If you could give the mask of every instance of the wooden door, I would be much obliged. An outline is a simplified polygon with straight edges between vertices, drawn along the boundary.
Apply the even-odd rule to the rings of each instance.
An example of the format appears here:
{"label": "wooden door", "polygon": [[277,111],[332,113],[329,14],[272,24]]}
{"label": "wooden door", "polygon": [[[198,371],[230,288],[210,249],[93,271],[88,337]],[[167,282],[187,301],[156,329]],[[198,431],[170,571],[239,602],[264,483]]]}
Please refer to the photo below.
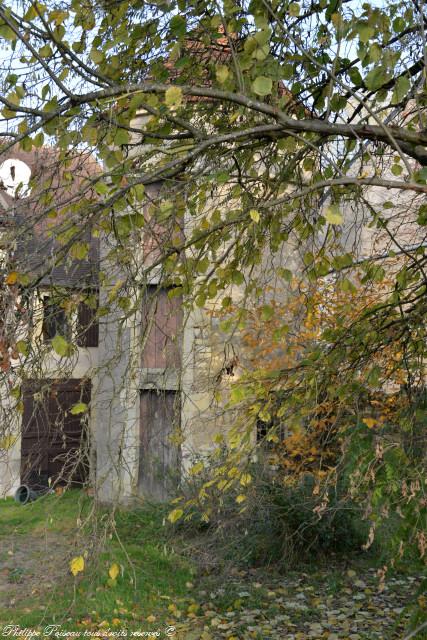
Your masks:
{"label": "wooden door", "polygon": [[21,482],[34,488],[48,486],[49,478],[52,484],[63,485],[67,484],[80,485],[84,483],[88,474],[88,461],[87,414],[74,415],[69,411],[73,405],[82,402],[90,404],[90,381],[70,380],[59,382],[44,380],[27,383],[23,392],[24,408],[22,426],[21,455]]}
{"label": "wooden door", "polygon": [[173,494],[177,487],[180,469],[180,451],[177,439],[180,423],[180,411],[179,392],[173,391],[167,391],[141,390],[139,475],[139,489],[142,494],[155,500],[166,500]]}

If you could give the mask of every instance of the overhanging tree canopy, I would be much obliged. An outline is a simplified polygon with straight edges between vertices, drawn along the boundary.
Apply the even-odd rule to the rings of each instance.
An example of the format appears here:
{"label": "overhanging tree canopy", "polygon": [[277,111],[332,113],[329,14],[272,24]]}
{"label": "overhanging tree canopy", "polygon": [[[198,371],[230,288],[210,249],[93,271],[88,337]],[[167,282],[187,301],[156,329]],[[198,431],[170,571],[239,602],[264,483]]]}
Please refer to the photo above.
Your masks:
{"label": "overhanging tree canopy", "polygon": [[[58,147],[65,178],[72,184],[75,176],[66,170],[74,156],[91,150],[105,169],[85,181],[79,196],[57,210],[46,197],[46,214],[64,224],[64,254],[78,246],[81,259],[86,251],[81,239],[86,228],[113,234],[119,242],[111,254],[123,265],[130,265],[127,241],[133,229],[148,224],[140,212],[145,205],[152,221],[172,231],[161,243],[161,254],[146,270],[162,265],[165,280],[200,305],[224,292],[223,308],[230,311],[232,300],[225,291],[232,282],[257,294],[256,271],[266,253],[274,254],[290,240],[303,252],[304,278],[312,282],[334,273],[342,291],[354,292],[356,276],[369,289],[388,279],[379,296],[362,305],[357,315],[341,310],[334,326],[321,326],[303,359],[273,375],[287,391],[295,410],[328,395],[344,401],[364,385],[377,387],[391,376],[381,365],[381,355],[402,353],[407,386],[422,386],[424,380],[426,289],[426,227],[427,159],[426,106],[426,18],[422,4],[386,1],[380,7],[348,1],[272,2],[265,0],[249,2],[73,2],[23,2],[19,11],[13,1],[0,3],[0,35],[3,43],[1,108],[3,153],[18,144],[25,150],[51,143]],[[345,245],[342,233],[347,226],[368,224],[385,238],[379,251],[367,256]],[[180,221],[184,213],[192,223],[183,238]],[[410,222],[410,233],[403,240],[398,230]],[[153,195],[149,187],[162,181],[164,187]],[[122,306],[131,314],[131,301],[122,296]],[[278,274],[287,282],[293,275],[282,269]],[[381,263],[396,260],[388,273]],[[267,321],[273,308],[264,306]]]}

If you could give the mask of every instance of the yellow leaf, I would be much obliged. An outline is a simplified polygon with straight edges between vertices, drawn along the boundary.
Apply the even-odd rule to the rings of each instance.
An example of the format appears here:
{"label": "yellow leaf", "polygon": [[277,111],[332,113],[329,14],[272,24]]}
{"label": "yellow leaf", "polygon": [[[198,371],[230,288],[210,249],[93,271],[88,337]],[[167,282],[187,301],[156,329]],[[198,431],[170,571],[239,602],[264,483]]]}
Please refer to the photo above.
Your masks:
{"label": "yellow leaf", "polygon": [[6,284],[11,285],[15,284],[17,281],[18,275],[16,271],[11,271],[6,278]]}
{"label": "yellow leaf", "polygon": [[7,450],[11,448],[15,443],[17,439],[17,436],[8,435],[0,439],[0,449],[5,449]]}
{"label": "yellow leaf", "polygon": [[174,523],[182,517],[184,512],[182,509],[174,509],[174,510],[170,512],[168,516],[168,520],[172,523]]}
{"label": "yellow leaf", "polygon": [[236,497],[236,502],[239,504],[245,501],[246,500],[246,496],[245,496],[241,494]]}
{"label": "yellow leaf", "polygon": [[75,576],[79,573],[84,571],[85,563],[83,556],[78,556],[73,558],[70,562],[70,567],[71,573]]}
{"label": "yellow leaf", "polygon": [[109,575],[112,580],[115,580],[118,576],[120,572],[120,568],[118,564],[116,563],[114,563],[110,566],[109,571]]}
{"label": "yellow leaf", "polygon": [[181,87],[170,87],[165,93],[165,101],[167,106],[174,107],[178,107],[181,105],[183,96]]}
{"label": "yellow leaf", "polygon": [[80,402],[81,403],[77,403],[71,407],[70,412],[73,415],[77,415],[85,412],[89,409],[88,408],[87,404]]}
{"label": "yellow leaf", "polygon": [[249,214],[251,218],[255,223],[259,223],[260,219],[260,215],[258,211],[254,209],[249,210]]}
{"label": "yellow leaf", "polygon": [[243,473],[240,479],[240,484],[243,486],[247,486],[251,483],[252,479],[251,475],[247,473],[244,474]]}
{"label": "yellow leaf", "polygon": [[229,468],[228,475],[231,479],[232,478],[238,475],[239,471],[237,467],[232,467],[230,470]]}
{"label": "yellow leaf", "polygon": [[204,469],[204,465],[203,462],[198,462],[189,469],[190,476],[191,475],[195,475],[199,473]]}
{"label": "yellow leaf", "polygon": [[365,418],[361,421],[370,429],[372,428],[377,424],[377,420],[373,418]]}
{"label": "yellow leaf", "polygon": [[224,489],[229,487],[231,483],[229,481],[225,480],[220,480],[217,484],[218,489],[221,491],[225,490]]}
{"label": "yellow leaf", "polygon": [[192,603],[188,608],[188,612],[191,613],[197,613],[200,607],[200,605],[196,603]]}
{"label": "yellow leaf", "polygon": [[329,224],[334,225],[339,225],[343,223],[343,217],[337,205],[330,205],[326,210],[325,214],[325,218]]}
{"label": "yellow leaf", "polygon": [[156,620],[156,616],[152,615],[150,615],[145,619],[150,623],[154,623]]}

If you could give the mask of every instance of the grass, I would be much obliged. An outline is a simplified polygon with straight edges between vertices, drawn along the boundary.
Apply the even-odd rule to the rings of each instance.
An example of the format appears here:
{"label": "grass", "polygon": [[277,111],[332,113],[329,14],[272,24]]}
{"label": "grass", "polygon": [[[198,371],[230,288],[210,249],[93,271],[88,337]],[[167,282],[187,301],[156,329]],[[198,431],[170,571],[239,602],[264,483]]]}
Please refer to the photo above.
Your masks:
{"label": "grass", "polygon": [[[68,491],[61,497],[47,496],[25,506],[17,505],[11,500],[0,502],[0,544],[11,545],[17,550],[23,545],[29,546],[31,540],[47,540],[47,546],[41,550],[28,549],[28,558],[8,573],[8,583],[15,584],[27,583],[27,592],[24,598],[18,598],[16,605],[2,608],[0,590],[0,624],[20,623],[20,627],[36,628],[41,625],[65,622],[71,630],[102,623],[111,627],[124,621],[129,628],[141,628],[141,621],[152,615],[156,616],[154,626],[168,617],[168,604],[188,596],[188,584],[192,578],[192,568],[188,562],[177,556],[168,544],[163,523],[164,512],[158,507],[116,512],[113,530],[105,528],[109,513],[101,511],[93,514],[93,502],[79,491]],[[62,575],[50,588],[45,585],[49,576],[44,575],[44,563],[50,559],[49,544],[53,539],[60,545],[53,555],[57,554],[57,561],[63,569]],[[74,579],[69,570],[69,559],[75,555],[86,555],[85,571]],[[120,566],[120,574],[113,584],[109,575],[109,569],[114,562]],[[96,544],[108,531],[104,551],[96,553]],[[33,574],[34,588],[28,593],[28,574]],[[77,521],[84,524],[79,527]]]}
{"label": "grass", "polygon": [[[292,623],[294,629],[304,633],[326,615],[326,610],[344,607],[343,612],[354,606],[353,596],[364,590],[355,584],[357,577],[362,576],[369,586],[366,603],[377,596],[373,556],[350,557],[352,569],[338,557],[329,556],[328,562],[316,561],[282,573],[271,567],[246,568],[228,565],[220,574],[211,564],[207,573],[199,571],[189,558],[193,539],[186,539],[175,530],[173,539],[164,524],[167,507],[145,505],[139,509],[117,511],[114,515],[102,508],[94,512],[93,501],[82,492],[69,490],[62,496],[47,496],[25,506],[16,505],[12,500],[0,501],[0,626],[11,624],[30,629],[39,630],[50,624],[62,624],[62,630],[99,633],[102,629],[157,632],[164,638],[167,625],[177,626],[176,640],[199,640],[204,637],[268,640],[283,637],[283,628]],[[391,582],[389,591],[390,607],[403,606],[416,588]],[[85,555],[85,570],[75,578],[70,574],[69,563],[72,557]],[[111,582],[109,570],[114,562],[121,568],[115,582]],[[400,620],[396,615],[385,630],[389,638],[402,637],[391,632],[391,624]],[[16,603],[10,605],[10,593],[17,593]],[[175,551],[186,547],[186,559]],[[360,638],[379,637],[360,632]],[[374,606],[383,607],[381,597]],[[8,606],[1,600],[6,592]],[[215,635],[206,636],[206,628]]]}

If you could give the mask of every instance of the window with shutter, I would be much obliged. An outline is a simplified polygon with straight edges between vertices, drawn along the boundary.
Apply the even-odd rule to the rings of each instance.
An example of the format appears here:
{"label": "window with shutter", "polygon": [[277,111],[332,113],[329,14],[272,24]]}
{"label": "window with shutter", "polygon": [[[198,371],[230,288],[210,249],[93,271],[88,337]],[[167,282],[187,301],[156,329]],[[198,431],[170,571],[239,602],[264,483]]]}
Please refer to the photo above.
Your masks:
{"label": "window with shutter", "polygon": [[99,340],[99,325],[96,316],[97,309],[88,301],[84,301],[79,304],[78,310],[77,329],[77,345],[81,347],[97,347]]}
{"label": "window with shutter", "polygon": [[43,304],[43,324],[42,331],[43,339],[47,341],[53,339],[58,334],[65,338],[69,338],[71,334],[71,328],[64,309],[60,306],[59,302],[49,295],[45,295],[42,300]]}
{"label": "window with shutter", "polygon": [[145,342],[142,357],[142,368],[164,369],[169,368],[178,369],[181,364],[181,334],[183,313],[182,308],[182,297],[169,298],[167,289],[152,285],[147,287],[143,301],[142,318],[143,328],[142,335]]}

